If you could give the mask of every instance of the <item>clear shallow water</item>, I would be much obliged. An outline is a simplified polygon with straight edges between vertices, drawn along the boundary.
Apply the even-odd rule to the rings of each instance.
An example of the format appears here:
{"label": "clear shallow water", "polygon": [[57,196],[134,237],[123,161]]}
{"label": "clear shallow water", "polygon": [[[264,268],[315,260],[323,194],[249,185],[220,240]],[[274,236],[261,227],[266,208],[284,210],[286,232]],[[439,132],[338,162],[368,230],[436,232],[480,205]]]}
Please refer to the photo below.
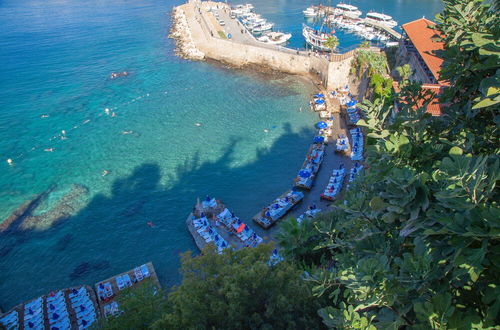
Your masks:
{"label": "clear shallow water", "polygon": [[[5,219],[21,204],[35,195],[54,188],[48,199],[33,214],[46,217],[54,208],[59,211],[58,201],[66,194],[64,202],[81,206],[64,220],[47,229],[0,234],[0,307],[7,309],[17,303],[55,289],[83,283],[90,284],[148,261],[153,261],[163,284],[167,286],[178,282],[178,252],[196,248],[185,226],[185,219],[197,197],[208,193],[222,199],[243,219],[250,219],[257,210],[290,186],[313,134],[311,128],[316,116],[306,110],[311,88],[294,78],[264,76],[226,69],[217,65],[184,61],[173,55],[173,41],[166,38],[170,24],[170,9],[181,1],[159,1],[147,0],[133,3],[117,0],[84,2],[54,0],[22,1],[7,0],[0,3],[0,168],[0,219]],[[301,10],[309,5],[297,0],[271,2],[260,0],[254,3],[257,11],[284,27],[297,28],[300,34]],[[74,184],[87,188],[87,195],[66,196]],[[127,70],[130,74],[127,78],[108,79],[110,72]],[[394,6],[408,6],[422,1],[389,2]],[[104,114],[105,107],[115,112],[116,118]],[[12,168],[4,161],[8,158],[15,160]],[[61,140],[61,130],[66,130],[67,139]],[[146,225],[147,221],[155,222],[155,229]],[[107,176],[100,176],[104,170],[110,171]],[[54,152],[43,152],[47,148],[53,148]],[[73,272],[81,263],[80,272]],[[300,20],[295,20],[298,11]]]}

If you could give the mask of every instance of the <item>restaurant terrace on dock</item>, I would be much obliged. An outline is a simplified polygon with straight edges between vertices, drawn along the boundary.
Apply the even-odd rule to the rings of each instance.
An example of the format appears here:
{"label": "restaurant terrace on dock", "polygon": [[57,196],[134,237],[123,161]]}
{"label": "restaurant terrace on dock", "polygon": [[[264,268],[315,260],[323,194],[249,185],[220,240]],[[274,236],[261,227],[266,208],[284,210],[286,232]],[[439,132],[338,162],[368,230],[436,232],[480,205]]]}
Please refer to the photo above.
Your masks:
{"label": "restaurant terrace on dock", "polygon": [[254,232],[251,228],[232,212],[220,201],[207,196],[202,202],[198,200],[192,211],[189,215],[186,221],[187,227],[200,251],[204,249],[208,244],[213,244],[219,253],[228,248],[239,249],[245,247],[254,247],[263,242],[262,238]]}

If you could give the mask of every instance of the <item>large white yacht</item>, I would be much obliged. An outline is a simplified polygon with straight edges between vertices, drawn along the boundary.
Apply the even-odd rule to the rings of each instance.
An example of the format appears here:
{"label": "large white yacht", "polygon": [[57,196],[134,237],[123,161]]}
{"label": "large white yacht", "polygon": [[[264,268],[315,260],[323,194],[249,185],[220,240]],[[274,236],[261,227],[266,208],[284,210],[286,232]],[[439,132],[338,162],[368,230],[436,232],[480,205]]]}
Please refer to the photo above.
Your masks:
{"label": "large white yacht", "polygon": [[358,18],[362,15],[362,12],[355,6],[347,4],[341,3],[339,3],[336,7],[334,13],[337,15],[342,15],[349,18],[353,19],[357,19]]}
{"label": "large white yacht", "polygon": [[316,30],[304,24],[303,25],[302,33],[307,44],[308,44],[314,49],[318,49],[322,51],[331,51],[333,50],[329,48],[324,45],[330,35],[322,31],[322,29],[318,30]]}
{"label": "large white yacht", "polygon": [[307,17],[315,17],[319,15],[319,12],[317,8],[318,7],[312,6],[309,7],[303,11],[304,16]]}
{"label": "large white yacht", "polygon": [[368,12],[365,19],[368,21],[370,21],[388,26],[388,27],[392,28],[398,25],[398,24],[391,16],[375,12]]}

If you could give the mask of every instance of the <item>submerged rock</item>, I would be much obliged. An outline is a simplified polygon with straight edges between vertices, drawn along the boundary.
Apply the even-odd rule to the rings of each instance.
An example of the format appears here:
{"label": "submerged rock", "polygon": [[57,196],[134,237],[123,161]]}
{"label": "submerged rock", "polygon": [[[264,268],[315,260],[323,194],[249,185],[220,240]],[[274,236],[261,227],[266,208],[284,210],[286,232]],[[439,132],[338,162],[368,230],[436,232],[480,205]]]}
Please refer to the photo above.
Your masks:
{"label": "submerged rock", "polygon": [[91,270],[91,266],[89,262],[85,262],[81,263],[74,268],[72,273],[69,276],[71,280],[77,279],[78,278],[90,272]]}
{"label": "submerged rock", "polygon": [[53,187],[42,193],[37,195],[31,199],[26,201],[22,204],[6,219],[0,224],[0,233],[18,229],[26,217],[30,216],[32,213],[38,206],[43,199],[51,192]]}
{"label": "submerged rock", "polygon": [[57,244],[55,245],[55,249],[59,251],[64,251],[72,240],[73,236],[72,234],[66,234],[58,240]]}
{"label": "submerged rock", "polygon": [[63,189],[55,189],[43,199],[31,213],[31,215],[26,217],[20,225],[20,229],[25,230],[44,230],[55,224],[55,223],[68,218],[75,214],[85,206],[88,196],[88,189],[82,185],[72,184],[69,188]]}
{"label": "submerged rock", "polygon": [[110,265],[108,261],[103,260],[101,261],[87,262],[83,262],[78,265],[74,268],[72,273],[69,276],[71,280],[74,280],[90,273],[93,271],[97,271],[106,269],[110,267]]}

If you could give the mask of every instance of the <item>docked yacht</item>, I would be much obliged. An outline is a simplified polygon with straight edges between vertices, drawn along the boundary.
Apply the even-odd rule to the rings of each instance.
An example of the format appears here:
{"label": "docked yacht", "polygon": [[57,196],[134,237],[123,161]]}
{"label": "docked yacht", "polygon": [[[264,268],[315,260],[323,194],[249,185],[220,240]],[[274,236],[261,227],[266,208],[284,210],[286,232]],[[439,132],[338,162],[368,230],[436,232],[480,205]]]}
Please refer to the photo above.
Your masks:
{"label": "docked yacht", "polygon": [[369,21],[385,25],[391,28],[396,27],[398,24],[391,16],[379,13],[373,12],[369,12],[366,16],[366,21]]}
{"label": "docked yacht", "polygon": [[340,15],[344,16],[348,18],[355,19],[359,18],[362,14],[362,12],[355,6],[347,4],[341,3],[339,3],[336,7],[334,11],[335,16],[336,15]]}
{"label": "docked yacht", "polygon": [[330,35],[324,32],[322,32],[322,29],[318,30],[316,30],[304,24],[303,25],[302,33],[304,37],[307,44],[308,44],[315,49],[317,49],[323,51],[332,51],[331,49],[325,46],[324,45]]}
{"label": "docked yacht", "polygon": [[260,23],[256,25],[255,25],[251,28],[251,32],[254,33],[259,33],[273,29],[274,23],[266,22],[263,23]]}
{"label": "docked yacht", "polygon": [[276,45],[280,45],[284,44],[290,39],[292,35],[289,33],[286,34],[281,32],[270,32],[256,39],[259,41],[265,43]]}
{"label": "docked yacht", "polygon": [[318,16],[319,12],[315,6],[310,6],[312,7],[309,7],[305,10],[303,12],[304,16],[307,17],[314,17]]}
{"label": "docked yacht", "polygon": [[233,10],[232,8],[232,13],[237,14],[235,15],[240,15],[246,13],[250,13],[253,9],[254,8],[253,5],[249,4],[244,4],[246,5],[237,5]]}

